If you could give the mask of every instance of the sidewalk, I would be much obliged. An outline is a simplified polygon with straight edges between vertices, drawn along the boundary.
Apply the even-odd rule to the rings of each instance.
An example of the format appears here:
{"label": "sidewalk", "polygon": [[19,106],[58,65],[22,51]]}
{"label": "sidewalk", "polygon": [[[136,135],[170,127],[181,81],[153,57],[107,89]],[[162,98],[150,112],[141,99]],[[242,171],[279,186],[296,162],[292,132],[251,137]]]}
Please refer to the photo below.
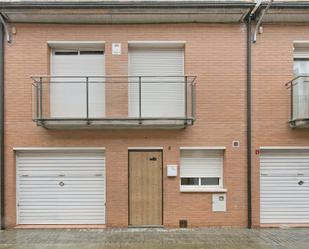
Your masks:
{"label": "sidewalk", "polygon": [[168,249],[264,249],[272,248],[287,249],[309,249],[309,228],[266,229],[254,229],[250,230],[246,229],[222,228],[207,228],[203,229],[95,229],[91,230],[87,229],[20,229],[0,231],[0,249],[63,249],[121,249],[126,248],[133,249],[157,249],[161,248]]}

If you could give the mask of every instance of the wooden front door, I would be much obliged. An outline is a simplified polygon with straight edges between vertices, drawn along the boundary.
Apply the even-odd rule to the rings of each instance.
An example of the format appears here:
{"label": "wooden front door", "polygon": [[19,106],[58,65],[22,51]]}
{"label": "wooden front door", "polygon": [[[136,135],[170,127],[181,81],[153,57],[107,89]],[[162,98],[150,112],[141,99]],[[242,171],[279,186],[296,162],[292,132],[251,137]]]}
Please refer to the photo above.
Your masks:
{"label": "wooden front door", "polygon": [[162,225],[162,151],[130,151],[129,154],[129,225],[134,226],[155,226]]}

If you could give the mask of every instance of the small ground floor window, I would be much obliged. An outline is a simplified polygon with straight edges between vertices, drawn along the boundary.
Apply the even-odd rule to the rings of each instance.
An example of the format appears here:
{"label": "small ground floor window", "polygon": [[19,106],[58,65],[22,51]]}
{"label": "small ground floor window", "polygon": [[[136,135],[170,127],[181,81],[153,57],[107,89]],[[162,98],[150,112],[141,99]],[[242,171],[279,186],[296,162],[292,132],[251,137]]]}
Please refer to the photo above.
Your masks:
{"label": "small ground floor window", "polygon": [[223,150],[215,149],[181,149],[180,170],[180,186],[181,190],[188,190],[197,191],[202,190],[221,189],[223,186]]}

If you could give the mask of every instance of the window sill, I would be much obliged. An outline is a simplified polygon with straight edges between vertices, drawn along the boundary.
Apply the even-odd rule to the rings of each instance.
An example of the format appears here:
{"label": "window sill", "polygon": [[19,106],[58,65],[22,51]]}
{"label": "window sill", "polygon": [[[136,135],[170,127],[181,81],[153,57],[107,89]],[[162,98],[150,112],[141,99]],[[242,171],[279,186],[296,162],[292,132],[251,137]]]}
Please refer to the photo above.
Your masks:
{"label": "window sill", "polygon": [[227,189],[219,188],[211,188],[195,187],[186,187],[180,186],[180,192],[201,192],[218,193],[223,193],[227,192]]}

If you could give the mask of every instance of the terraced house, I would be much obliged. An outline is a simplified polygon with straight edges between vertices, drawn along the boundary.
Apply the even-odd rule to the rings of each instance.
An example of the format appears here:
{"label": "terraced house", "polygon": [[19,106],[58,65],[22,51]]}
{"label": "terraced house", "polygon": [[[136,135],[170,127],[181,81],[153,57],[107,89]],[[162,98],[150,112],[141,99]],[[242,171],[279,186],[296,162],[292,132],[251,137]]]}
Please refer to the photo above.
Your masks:
{"label": "terraced house", "polygon": [[195,227],[222,226],[247,227],[272,226],[309,226],[309,25],[309,1],[197,0],[192,1],[170,0],[135,1],[97,0],[90,1],[58,0],[18,1],[1,1],[0,87],[2,224],[2,228],[101,227]]}

